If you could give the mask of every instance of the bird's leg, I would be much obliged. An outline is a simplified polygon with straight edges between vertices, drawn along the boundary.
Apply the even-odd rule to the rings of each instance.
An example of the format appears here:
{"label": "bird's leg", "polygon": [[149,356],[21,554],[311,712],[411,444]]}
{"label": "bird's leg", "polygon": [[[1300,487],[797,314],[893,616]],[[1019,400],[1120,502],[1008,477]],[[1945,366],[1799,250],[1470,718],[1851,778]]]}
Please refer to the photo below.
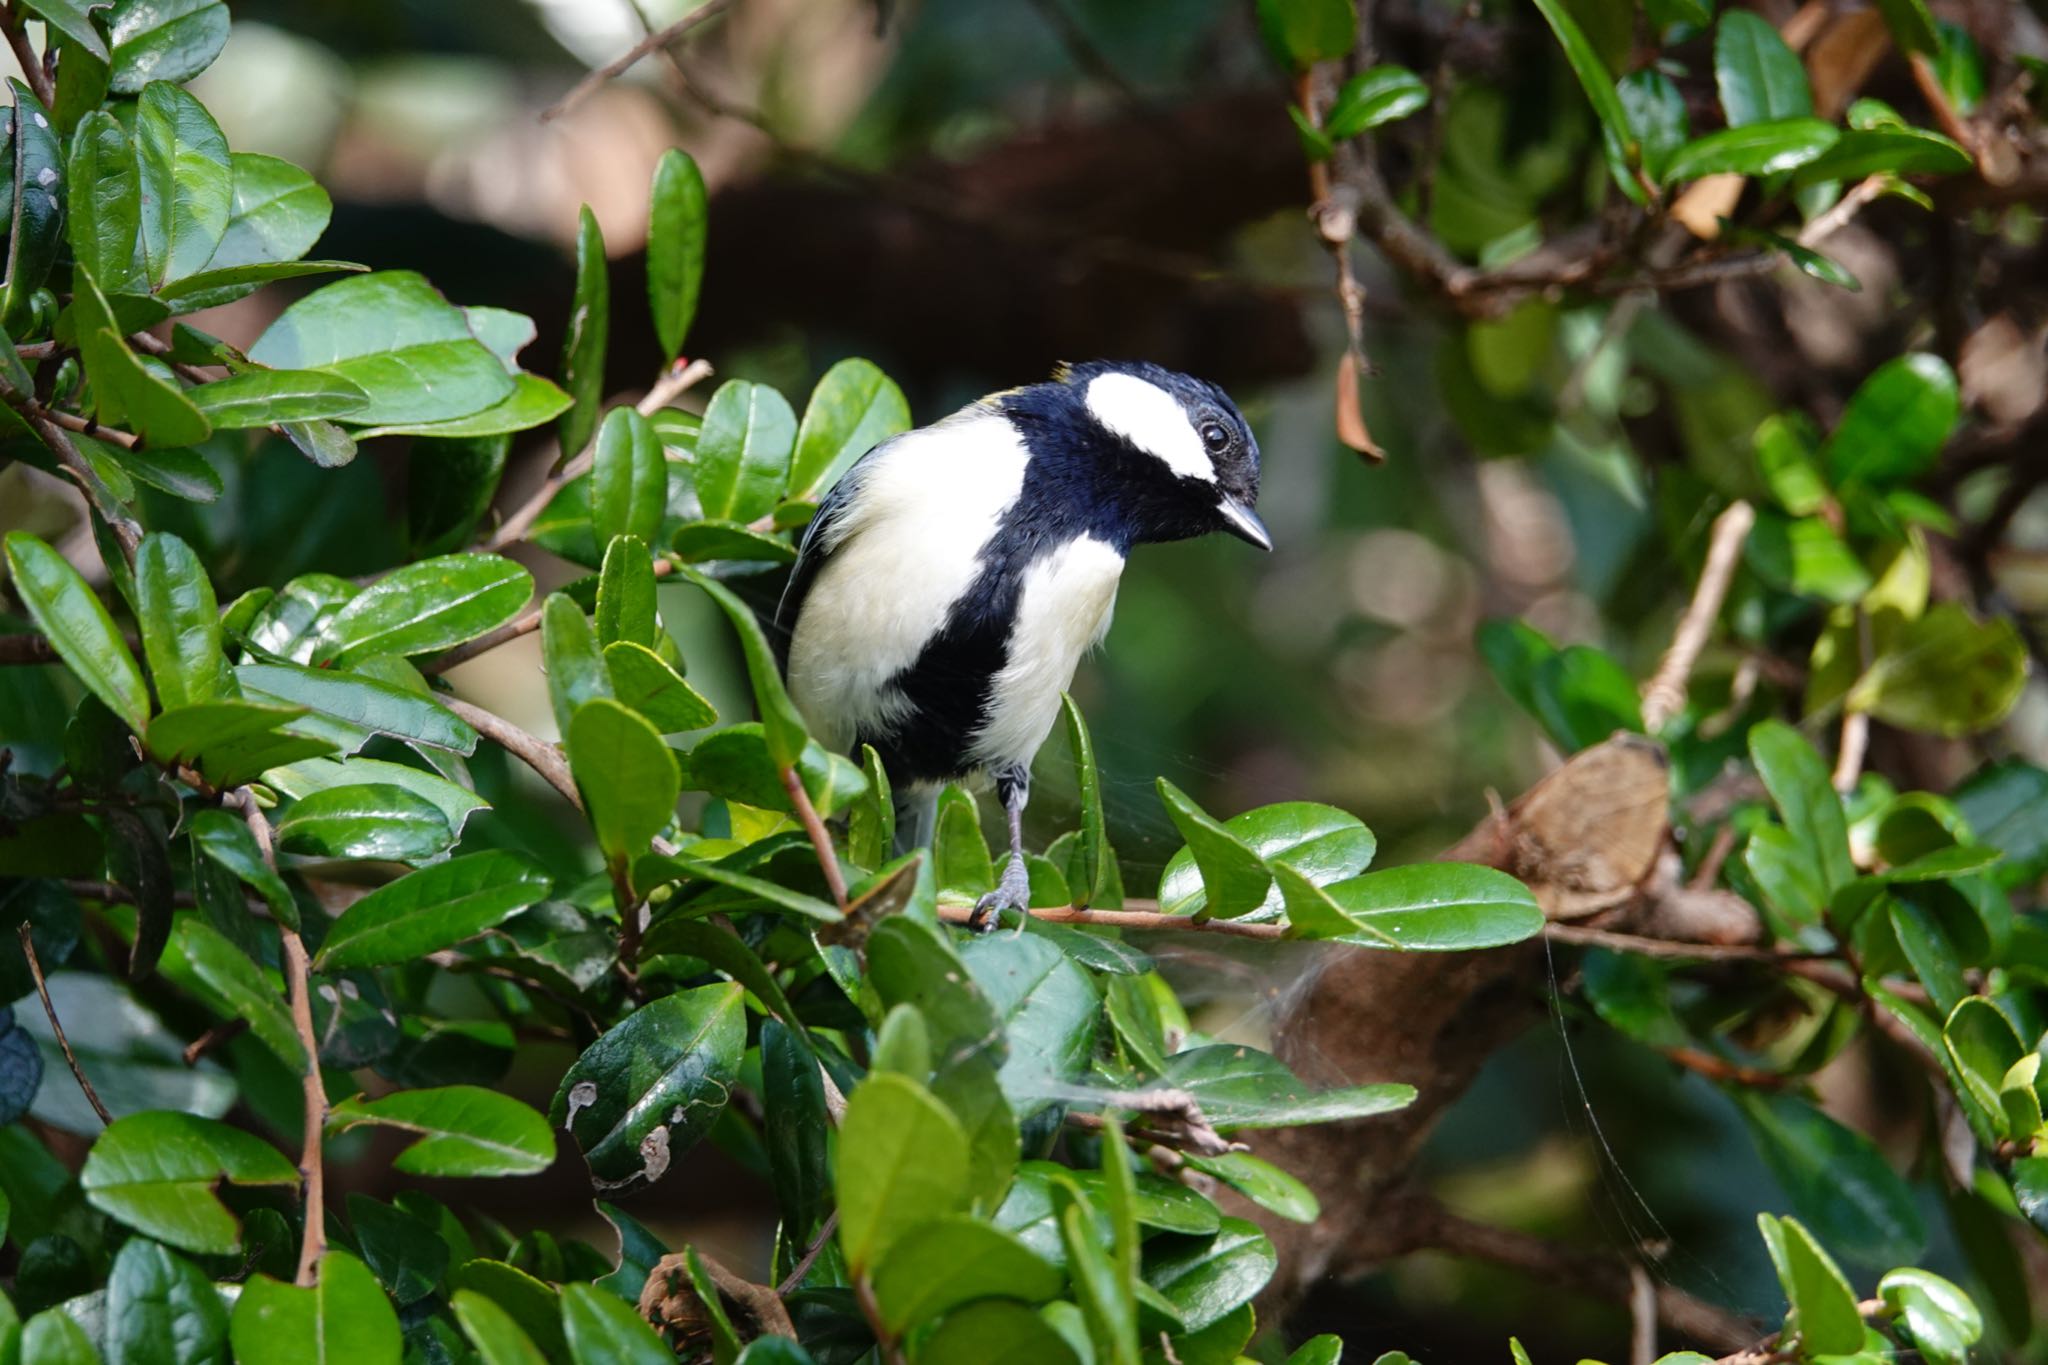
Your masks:
{"label": "bird's leg", "polygon": [[1020,764],[998,772],[995,777],[997,792],[1007,815],[1010,857],[997,889],[979,898],[968,926],[975,932],[986,932],[994,928],[1003,910],[1029,911],[1029,875],[1023,844],[1022,818],[1029,791],[1029,770]]}

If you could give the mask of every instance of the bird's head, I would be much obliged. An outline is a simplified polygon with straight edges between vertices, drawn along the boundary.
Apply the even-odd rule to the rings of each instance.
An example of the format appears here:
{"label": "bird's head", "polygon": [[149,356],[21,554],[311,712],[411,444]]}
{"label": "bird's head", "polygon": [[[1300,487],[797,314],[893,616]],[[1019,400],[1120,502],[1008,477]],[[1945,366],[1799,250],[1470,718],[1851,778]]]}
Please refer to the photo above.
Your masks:
{"label": "bird's head", "polygon": [[1272,539],[1254,511],[1260,483],[1260,454],[1255,438],[1233,401],[1214,384],[1149,363],[1097,361],[1061,367],[1052,384],[1037,387],[1051,391],[1055,420],[1074,434],[1075,457],[1086,461],[1095,486],[1129,522],[1135,541],[1171,541],[1223,531],[1269,551]]}

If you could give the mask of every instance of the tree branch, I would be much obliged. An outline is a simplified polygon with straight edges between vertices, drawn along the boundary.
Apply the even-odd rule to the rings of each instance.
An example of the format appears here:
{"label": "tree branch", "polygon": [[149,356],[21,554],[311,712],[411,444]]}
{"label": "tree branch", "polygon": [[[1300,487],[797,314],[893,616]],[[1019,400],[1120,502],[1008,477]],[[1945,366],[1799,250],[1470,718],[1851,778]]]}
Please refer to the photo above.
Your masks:
{"label": "tree branch", "polygon": [[25,920],[18,927],[18,937],[23,954],[29,968],[48,1021],[65,1060],[85,1098],[104,1125],[112,1125],[113,1119],[81,1067],[70,1045],[52,1001],[33,941],[31,924]]}
{"label": "tree branch", "polygon": [[441,703],[480,733],[499,745],[532,769],[579,811],[585,809],[567,762],[558,749],[492,712],[456,697],[440,696]]}
{"label": "tree branch", "polygon": [[[1063,906],[1031,909],[1027,912],[1035,919],[1052,923],[1088,925],[1126,929],[1218,934],[1226,936],[1276,941],[1287,936],[1287,925],[1274,923],[1247,923],[1243,921],[1212,919],[1197,923],[1188,916],[1161,913],[1156,910],[1095,910]],[[944,922],[967,925],[973,917],[973,907],[941,905],[938,909],[939,918]],[[1134,901],[1126,904],[1154,904]]]}
{"label": "tree branch", "polygon": [[0,27],[4,27],[7,40],[32,92],[46,110],[55,107],[54,85],[43,60],[35,52],[27,37],[24,26],[25,17],[18,3],[9,2],[0,13]]}
{"label": "tree branch", "polygon": [[799,819],[810,841],[822,873],[840,914],[844,916],[849,908],[845,882],[830,835],[803,785],[797,769],[792,765],[781,770],[781,780]]}
{"label": "tree branch", "polygon": [[621,56],[590,72],[559,100],[541,113],[539,121],[546,123],[570,113],[603,85],[622,74],[648,54],[671,43],[729,9],[733,0],[709,0],[682,19],[646,36]]}
{"label": "tree branch", "polygon": [[1713,523],[1707,555],[1695,592],[1652,679],[1643,692],[1642,713],[1645,729],[1655,734],[1683,707],[1690,675],[1720,613],[1744,543],[1756,518],[1751,504],[1738,500],[1725,509]]}

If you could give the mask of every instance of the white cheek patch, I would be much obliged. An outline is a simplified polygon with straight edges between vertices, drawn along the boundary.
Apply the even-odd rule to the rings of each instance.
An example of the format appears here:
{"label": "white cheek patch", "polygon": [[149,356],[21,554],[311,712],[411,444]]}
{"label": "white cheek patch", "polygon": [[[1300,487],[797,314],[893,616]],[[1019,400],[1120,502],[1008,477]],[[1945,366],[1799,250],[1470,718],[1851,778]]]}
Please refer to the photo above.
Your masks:
{"label": "white cheek patch", "polygon": [[1089,381],[1085,402],[1091,414],[1104,428],[1125,438],[1140,450],[1162,461],[1177,475],[1214,482],[1217,474],[1200,436],[1177,399],[1155,384],[1126,373],[1106,373]]}

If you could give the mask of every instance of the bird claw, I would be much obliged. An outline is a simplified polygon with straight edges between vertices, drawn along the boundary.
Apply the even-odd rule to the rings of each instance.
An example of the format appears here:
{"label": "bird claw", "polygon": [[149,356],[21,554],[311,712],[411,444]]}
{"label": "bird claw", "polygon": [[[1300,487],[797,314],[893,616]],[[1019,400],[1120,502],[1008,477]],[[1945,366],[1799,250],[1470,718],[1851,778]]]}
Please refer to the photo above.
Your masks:
{"label": "bird claw", "polygon": [[999,926],[1001,912],[1008,909],[1027,915],[1030,897],[1028,871],[1019,859],[1012,859],[997,888],[979,898],[967,922],[968,929],[977,934],[990,932]]}

